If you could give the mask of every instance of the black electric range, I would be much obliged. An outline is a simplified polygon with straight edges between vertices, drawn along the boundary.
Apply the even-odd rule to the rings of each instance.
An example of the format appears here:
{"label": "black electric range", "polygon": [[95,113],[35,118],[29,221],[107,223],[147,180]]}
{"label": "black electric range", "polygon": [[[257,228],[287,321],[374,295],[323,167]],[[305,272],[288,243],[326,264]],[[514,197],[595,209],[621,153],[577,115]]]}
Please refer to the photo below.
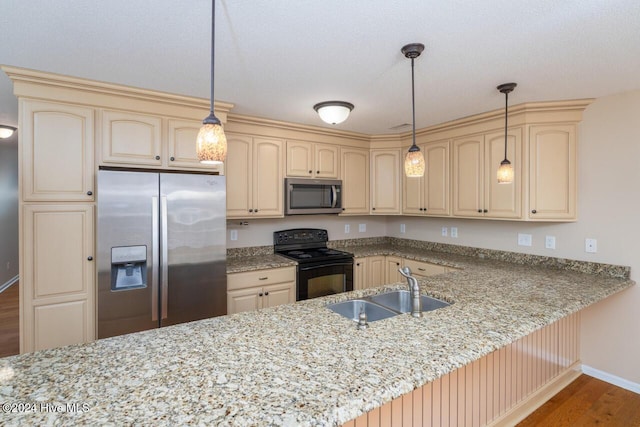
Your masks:
{"label": "black electric range", "polygon": [[274,232],[274,253],[298,261],[296,299],[301,300],[353,290],[353,254],[335,249],[327,248],[328,236],[327,230],[307,228],[303,229],[293,229]]}

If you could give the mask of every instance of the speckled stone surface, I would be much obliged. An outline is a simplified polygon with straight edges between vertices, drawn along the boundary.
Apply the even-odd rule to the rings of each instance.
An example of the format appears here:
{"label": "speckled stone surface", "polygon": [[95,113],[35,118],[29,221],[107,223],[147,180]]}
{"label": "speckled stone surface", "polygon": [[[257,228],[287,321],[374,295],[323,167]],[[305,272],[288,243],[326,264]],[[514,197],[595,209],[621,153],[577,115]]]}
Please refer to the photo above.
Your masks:
{"label": "speckled stone surface", "polygon": [[252,256],[269,255],[274,253],[274,249],[272,245],[268,246],[255,246],[251,247],[231,248],[227,248],[227,257],[245,257]]}
{"label": "speckled stone surface", "polygon": [[[325,308],[325,304],[407,286],[396,284],[206,320],[102,340],[92,343],[0,359],[0,402],[44,405],[86,404],[87,411],[51,412],[38,405],[36,412],[0,413],[0,425],[82,424],[87,425],[179,425],[188,424],[242,426],[287,425],[291,426],[338,425],[481,357],[567,315],[635,284],[622,278],[438,252],[426,252],[408,247],[399,255],[449,265],[460,270],[419,280],[424,293],[453,302],[451,306],[430,312],[418,319],[405,314],[372,323],[366,331],[357,330],[355,323]],[[373,255],[390,248],[386,245],[360,247],[359,255]]]}
{"label": "speckled stone surface", "polygon": [[228,274],[259,270],[291,266],[297,266],[296,262],[292,260],[272,253],[267,255],[252,255],[231,257],[227,257],[227,264],[226,268]]}

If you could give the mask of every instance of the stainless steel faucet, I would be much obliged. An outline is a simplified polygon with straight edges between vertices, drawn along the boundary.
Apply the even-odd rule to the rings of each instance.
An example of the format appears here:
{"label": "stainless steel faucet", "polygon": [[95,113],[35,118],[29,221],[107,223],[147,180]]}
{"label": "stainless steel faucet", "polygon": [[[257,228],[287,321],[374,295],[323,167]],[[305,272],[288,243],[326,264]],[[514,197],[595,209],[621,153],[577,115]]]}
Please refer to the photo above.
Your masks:
{"label": "stainless steel faucet", "polygon": [[414,317],[421,317],[422,313],[421,304],[420,293],[420,289],[416,278],[412,276],[411,268],[407,267],[403,267],[398,270],[403,277],[407,278],[412,303],[411,306],[412,307],[411,314]]}

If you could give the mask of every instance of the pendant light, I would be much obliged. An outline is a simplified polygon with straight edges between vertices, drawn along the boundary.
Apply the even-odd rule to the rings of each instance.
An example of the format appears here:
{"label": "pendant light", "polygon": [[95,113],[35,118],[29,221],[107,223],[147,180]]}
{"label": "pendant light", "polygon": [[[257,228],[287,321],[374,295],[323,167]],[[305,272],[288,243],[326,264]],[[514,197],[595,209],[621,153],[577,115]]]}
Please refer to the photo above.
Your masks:
{"label": "pendant light", "polygon": [[423,51],[425,46],[420,43],[412,43],[404,46],[401,50],[405,57],[411,59],[412,102],[412,112],[413,116],[412,125],[412,145],[409,149],[405,157],[404,167],[406,177],[422,177],[425,172],[425,160],[423,154],[420,149],[416,144],[415,117],[415,100],[414,77],[414,59],[420,56]]}
{"label": "pendant light", "polygon": [[513,91],[517,84],[515,83],[505,83],[496,87],[500,92],[505,94],[505,138],[504,147],[505,153],[504,160],[501,162],[497,172],[497,179],[499,184],[509,184],[513,182],[514,176],[514,172],[512,164],[507,158],[507,148],[508,136],[507,132],[508,122],[508,94]]}
{"label": "pendant light", "polygon": [[208,164],[222,164],[225,159],[227,151],[227,141],[220,120],[214,115],[214,68],[215,34],[215,0],[212,0],[212,16],[211,39],[211,67],[210,88],[211,92],[210,97],[210,114],[203,121],[203,125],[200,130],[197,137],[197,156],[201,163]]}

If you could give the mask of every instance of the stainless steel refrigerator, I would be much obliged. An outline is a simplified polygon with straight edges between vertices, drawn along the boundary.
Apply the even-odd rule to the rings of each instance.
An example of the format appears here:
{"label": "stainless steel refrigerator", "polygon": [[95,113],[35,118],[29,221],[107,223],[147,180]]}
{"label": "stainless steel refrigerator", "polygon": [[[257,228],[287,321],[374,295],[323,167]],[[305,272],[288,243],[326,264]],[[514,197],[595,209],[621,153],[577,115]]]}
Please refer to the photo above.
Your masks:
{"label": "stainless steel refrigerator", "polygon": [[103,338],[226,314],[226,192],[225,177],[212,175],[99,170],[98,175],[98,229],[97,252],[98,276],[98,337]]}

